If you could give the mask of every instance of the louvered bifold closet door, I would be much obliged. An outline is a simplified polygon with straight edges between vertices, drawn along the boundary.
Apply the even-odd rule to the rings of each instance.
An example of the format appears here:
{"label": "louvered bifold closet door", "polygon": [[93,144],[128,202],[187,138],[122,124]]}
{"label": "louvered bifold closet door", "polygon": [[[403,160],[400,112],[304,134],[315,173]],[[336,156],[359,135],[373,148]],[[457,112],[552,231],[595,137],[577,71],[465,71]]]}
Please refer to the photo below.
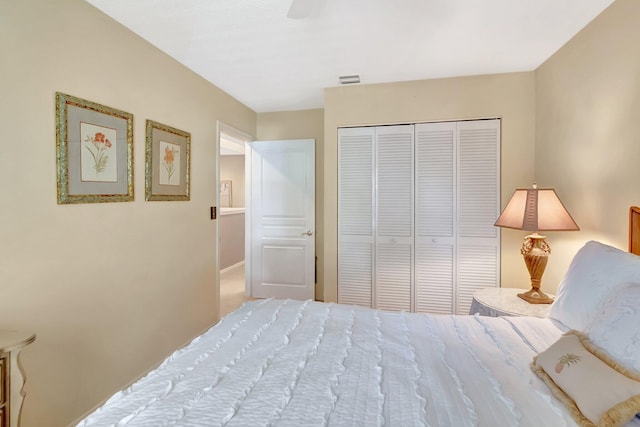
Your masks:
{"label": "louvered bifold closet door", "polygon": [[415,311],[445,314],[452,314],[454,309],[454,278],[456,179],[455,149],[457,126],[456,122],[418,124],[415,127],[415,205]]}
{"label": "louvered bifold closet door", "polygon": [[458,205],[457,218],[458,228],[457,251],[457,298],[455,310],[457,314],[468,314],[474,292],[481,288],[498,286],[500,264],[499,247],[499,229],[493,225],[499,214],[500,170],[499,166],[500,146],[500,120],[495,120],[464,121],[458,123]]}
{"label": "louvered bifold closet door", "polygon": [[402,126],[385,126],[376,128],[376,227],[375,284],[374,290],[375,308],[386,310],[401,310],[412,311],[413,274],[412,269],[413,247],[413,155],[414,125],[404,125]]}
{"label": "louvered bifold closet door", "polygon": [[373,229],[374,199],[373,187],[374,171],[374,142],[375,128],[346,128],[338,130],[338,295],[338,303],[371,307],[373,295],[373,276],[374,236]]}

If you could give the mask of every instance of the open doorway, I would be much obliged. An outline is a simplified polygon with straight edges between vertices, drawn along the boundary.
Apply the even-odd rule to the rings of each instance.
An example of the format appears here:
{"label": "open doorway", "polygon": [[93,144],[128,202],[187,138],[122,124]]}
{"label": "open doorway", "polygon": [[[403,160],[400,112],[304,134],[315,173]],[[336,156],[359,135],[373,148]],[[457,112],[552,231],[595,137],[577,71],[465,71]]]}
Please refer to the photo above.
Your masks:
{"label": "open doorway", "polygon": [[250,299],[246,293],[245,270],[245,143],[252,140],[250,136],[227,125],[219,123],[218,130],[219,137],[218,176],[219,187],[218,204],[218,255],[220,318],[237,308]]}

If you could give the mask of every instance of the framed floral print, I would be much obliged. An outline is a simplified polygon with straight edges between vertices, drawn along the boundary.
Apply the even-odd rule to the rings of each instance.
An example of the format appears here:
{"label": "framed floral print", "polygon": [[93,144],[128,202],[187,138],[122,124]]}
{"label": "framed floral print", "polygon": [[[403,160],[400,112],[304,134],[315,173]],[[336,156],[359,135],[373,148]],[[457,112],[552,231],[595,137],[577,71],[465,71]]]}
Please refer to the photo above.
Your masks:
{"label": "framed floral print", "polygon": [[133,188],[133,115],[129,113],[69,95],[56,92],[56,144],[57,166],[57,198],[58,204],[111,202],[133,201],[134,197]]}
{"label": "framed floral print", "polygon": [[146,120],[146,163],[145,167],[146,175],[145,179],[146,187],[145,197],[149,201],[169,200],[178,201],[190,201],[190,133],[185,132],[157,122]]}

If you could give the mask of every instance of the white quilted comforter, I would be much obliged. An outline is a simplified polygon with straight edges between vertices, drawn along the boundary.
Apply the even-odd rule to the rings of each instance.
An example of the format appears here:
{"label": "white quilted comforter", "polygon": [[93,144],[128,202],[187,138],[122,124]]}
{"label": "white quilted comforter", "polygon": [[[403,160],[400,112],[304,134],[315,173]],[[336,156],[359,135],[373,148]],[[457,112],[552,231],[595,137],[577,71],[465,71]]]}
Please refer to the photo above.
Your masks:
{"label": "white quilted comforter", "polygon": [[248,303],[182,349],[175,352],[157,368],[125,390],[117,393],[101,407],[81,422],[78,426],[268,426],[498,426],[576,426],[569,414],[551,395],[547,388],[530,370],[529,365],[534,355],[554,342],[563,333],[547,319],[527,318],[494,318],[475,316],[435,316],[387,312],[342,305],[284,300],[263,300]]}

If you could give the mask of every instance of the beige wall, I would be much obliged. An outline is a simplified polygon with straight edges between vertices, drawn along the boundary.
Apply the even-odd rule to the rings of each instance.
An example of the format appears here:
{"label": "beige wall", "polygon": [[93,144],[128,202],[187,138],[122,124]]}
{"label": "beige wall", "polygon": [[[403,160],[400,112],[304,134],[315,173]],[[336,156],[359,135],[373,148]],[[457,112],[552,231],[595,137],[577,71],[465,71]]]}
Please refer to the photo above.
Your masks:
{"label": "beige wall", "polygon": [[245,155],[220,155],[220,180],[232,180],[232,207],[245,207]]}
{"label": "beige wall", "polygon": [[[534,178],[535,99],[534,74],[531,72],[418,81],[390,84],[347,86],[325,89],[324,200],[324,293],[325,301],[336,301],[337,293],[337,128],[343,126],[406,123],[497,117],[501,118],[502,145],[501,149],[502,163],[501,179],[502,206],[506,203],[516,187],[529,186]],[[528,287],[528,276],[518,249],[524,234],[508,230],[502,233],[502,286],[517,287]]]}
{"label": "beige wall", "polygon": [[640,37],[640,3],[636,0],[618,0],[540,67],[536,72],[536,175],[541,185],[555,187],[559,195],[581,228],[580,232],[548,233],[553,250],[545,276],[545,285],[551,290],[562,277],[576,251],[588,240],[598,240],[626,250],[628,243],[628,210],[630,205],[640,204],[640,87],[640,56],[638,48]]}
{"label": "beige wall", "polygon": [[324,294],[323,257],[324,249],[323,244],[324,234],[324,206],[323,202],[324,186],[324,110],[320,109],[269,113],[259,113],[257,120],[257,140],[307,139],[315,139],[315,160],[316,164],[315,189],[316,194],[315,225],[315,247],[317,259],[317,272],[316,299],[322,301]]}
{"label": "beige wall", "polygon": [[[21,354],[27,377],[23,427],[59,427],[67,424],[162,360],[165,356],[215,322],[215,230],[208,211],[215,201],[215,148],[217,119],[255,134],[256,114],[81,0],[1,0],[0,5],[0,91],[5,102],[0,103],[2,205],[0,219],[0,328],[35,331],[38,339]],[[72,205],[56,205],[55,92],[59,91],[134,113],[134,202]],[[192,133],[191,202],[144,202],[145,122],[148,118]]]}
{"label": "beige wall", "polygon": [[242,213],[224,214],[219,215],[219,239],[220,243],[219,262],[219,267],[221,271],[245,260],[245,215],[243,211]]}

